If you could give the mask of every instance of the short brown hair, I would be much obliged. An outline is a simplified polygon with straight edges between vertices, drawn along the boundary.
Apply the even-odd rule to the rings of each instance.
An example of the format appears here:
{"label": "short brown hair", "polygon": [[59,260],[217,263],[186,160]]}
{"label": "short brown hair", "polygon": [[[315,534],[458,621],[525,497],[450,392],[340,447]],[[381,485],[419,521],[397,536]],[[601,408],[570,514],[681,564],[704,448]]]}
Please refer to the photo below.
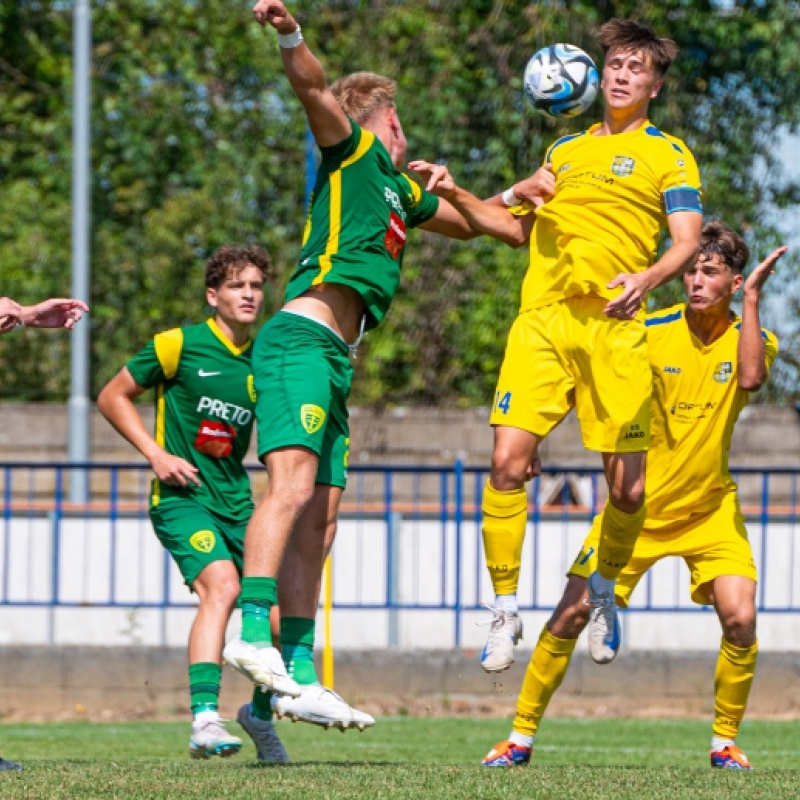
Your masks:
{"label": "short brown hair", "polygon": [[359,125],[363,125],[380,109],[393,106],[397,87],[396,82],[383,76],[370,72],[360,71],[339,79],[332,84],[331,90],[344,112]]}
{"label": "short brown hair", "polygon": [[713,220],[706,223],[702,229],[698,259],[706,261],[716,254],[735,273],[742,275],[750,258],[749,247],[741,236],[719,220]]}
{"label": "short brown hair", "polygon": [[217,249],[208,259],[205,268],[205,287],[218,289],[224,281],[235,275],[243,269],[249,266],[255,266],[261,274],[262,280],[266,283],[272,275],[272,265],[270,257],[265,249],[257,245],[251,245],[246,247],[230,244],[226,244]]}
{"label": "short brown hair", "polygon": [[641,51],[661,78],[677,56],[679,48],[673,40],[659,36],[650,26],[632,20],[615,18],[601,26],[599,39],[605,57],[617,51]]}

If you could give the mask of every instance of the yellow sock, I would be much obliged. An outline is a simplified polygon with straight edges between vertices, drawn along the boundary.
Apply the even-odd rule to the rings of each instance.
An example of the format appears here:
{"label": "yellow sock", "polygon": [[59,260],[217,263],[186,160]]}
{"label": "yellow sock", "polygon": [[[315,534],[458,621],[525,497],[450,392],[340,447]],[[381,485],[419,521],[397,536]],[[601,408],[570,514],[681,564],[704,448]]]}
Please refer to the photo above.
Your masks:
{"label": "yellow sock", "polygon": [[601,576],[609,580],[615,579],[630,560],[636,541],[644,523],[646,515],[646,507],[644,503],[634,514],[628,514],[615,507],[610,500],[606,504],[603,513],[598,551],[598,559],[597,570]]}
{"label": "yellow sock", "polygon": [[560,639],[552,635],[545,626],[542,632],[528,666],[522,688],[518,699],[513,727],[514,731],[528,735],[535,736],[542,718],[553,694],[561,684],[569,666],[571,658],[577,643],[577,639]]}
{"label": "yellow sock", "polygon": [[714,682],[715,694],[715,717],[712,730],[715,737],[735,740],[745,711],[753,681],[758,651],[758,641],[748,648],[740,648],[730,643],[723,636],[716,666]]}
{"label": "yellow sock", "polygon": [[483,537],[485,557],[495,594],[515,594],[517,590],[522,549],[527,522],[527,494],[524,488],[507,492],[499,492],[487,481],[484,491],[482,504],[483,520]]}

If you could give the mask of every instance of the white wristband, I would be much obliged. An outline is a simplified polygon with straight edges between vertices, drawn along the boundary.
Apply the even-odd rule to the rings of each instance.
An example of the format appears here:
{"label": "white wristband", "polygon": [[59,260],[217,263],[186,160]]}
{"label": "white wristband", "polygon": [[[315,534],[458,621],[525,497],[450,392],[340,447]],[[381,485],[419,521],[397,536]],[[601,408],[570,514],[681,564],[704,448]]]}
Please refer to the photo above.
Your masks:
{"label": "white wristband", "polygon": [[501,197],[503,202],[507,207],[511,207],[515,206],[520,205],[522,201],[514,193],[513,186],[503,192]]}
{"label": "white wristband", "polygon": [[295,48],[301,44],[304,40],[302,35],[300,26],[298,26],[296,30],[289,34],[279,34],[278,36],[279,46],[284,49],[290,49]]}

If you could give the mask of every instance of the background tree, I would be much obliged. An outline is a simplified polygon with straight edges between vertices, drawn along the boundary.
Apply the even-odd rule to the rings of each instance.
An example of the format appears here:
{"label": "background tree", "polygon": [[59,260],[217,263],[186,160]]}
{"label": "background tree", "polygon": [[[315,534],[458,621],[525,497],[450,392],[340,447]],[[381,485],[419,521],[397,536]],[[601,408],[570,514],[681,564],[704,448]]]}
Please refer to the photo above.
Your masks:
{"label": "background tree", "polygon": [[[298,255],[303,221],[304,117],[284,78],[275,37],[253,23],[248,5],[212,0],[105,0],[93,13],[92,162],[93,167],[92,346],[94,392],[156,330],[201,318],[203,259],[221,243],[257,241],[269,249],[280,271],[269,301],[274,310]],[[557,124],[533,113],[522,96],[521,75],[528,57],[543,44],[564,40],[584,47],[599,61],[597,26],[612,16],[632,16],[677,40],[682,51],[653,110],[653,122],[687,141],[702,167],[707,212],[747,231],[757,258],[777,243],[774,210],[798,203],[798,187],[785,179],[775,156],[776,132],[798,129],[800,13],[790,0],[722,5],[701,0],[506,3],[481,1],[412,3],[303,0],[292,5],[331,78],[361,68],[396,76],[410,156],[446,160],[459,180],[483,197],[496,193],[536,168],[547,145],[558,135],[591,123],[599,113],[599,105],[581,119]],[[489,405],[507,333],[516,311],[528,253],[483,238],[458,244],[416,231],[405,261],[402,288],[385,324],[367,337],[356,365],[355,402]],[[69,285],[70,197],[71,7],[25,0],[0,0],[0,259],[4,292],[23,302],[66,291]],[[4,395],[57,399],[68,393],[67,338],[19,333],[0,341]],[[797,274],[797,260],[781,265],[784,299],[768,322],[790,342],[794,329],[788,324]],[[798,351],[787,344],[770,394],[775,400],[796,396]],[[664,288],[651,302],[663,304],[680,295],[678,285]]]}

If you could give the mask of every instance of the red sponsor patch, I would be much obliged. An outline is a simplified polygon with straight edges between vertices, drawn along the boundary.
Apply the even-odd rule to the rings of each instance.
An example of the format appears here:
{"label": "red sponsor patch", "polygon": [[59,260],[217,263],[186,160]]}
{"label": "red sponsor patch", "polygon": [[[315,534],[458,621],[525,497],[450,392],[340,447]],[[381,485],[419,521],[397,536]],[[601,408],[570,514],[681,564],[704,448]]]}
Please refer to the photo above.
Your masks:
{"label": "red sponsor patch", "polygon": [[396,259],[400,256],[406,241],[407,236],[406,227],[404,221],[393,211],[390,213],[389,226],[386,233],[385,242],[385,246],[392,257]]}
{"label": "red sponsor patch", "polygon": [[218,458],[223,458],[229,456],[232,450],[233,442],[237,434],[234,428],[224,423],[204,420],[200,425],[199,431],[194,444],[195,449],[206,455]]}

